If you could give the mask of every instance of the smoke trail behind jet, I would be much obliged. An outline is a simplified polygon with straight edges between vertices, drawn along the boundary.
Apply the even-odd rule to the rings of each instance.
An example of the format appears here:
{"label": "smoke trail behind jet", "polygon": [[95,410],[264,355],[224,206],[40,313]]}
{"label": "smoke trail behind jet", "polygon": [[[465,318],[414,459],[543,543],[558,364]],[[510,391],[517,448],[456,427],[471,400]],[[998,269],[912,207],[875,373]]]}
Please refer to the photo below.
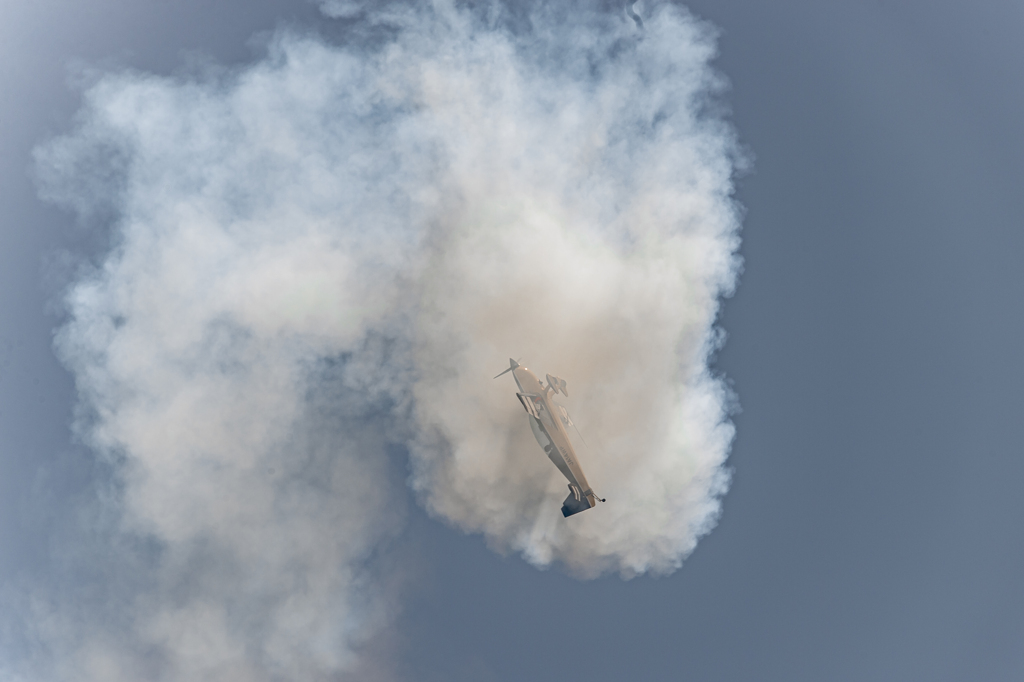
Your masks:
{"label": "smoke trail behind jet", "polygon": [[[139,543],[145,544],[145,581],[100,581],[104,604],[71,609],[41,598],[39,637],[54,655],[44,674],[100,680],[325,679],[352,667],[358,645],[383,622],[390,600],[365,563],[402,526],[401,496],[388,473],[387,454],[397,446],[408,452],[414,494],[432,514],[541,566],[558,561],[581,576],[673,571],[714,523],[727,482],[725,463],[733,432],[726,415],[727,391],[707,368],[719,298],[735,285],[738,219],[731,195],[736,153],[732,132],[707,104],[721,84],[709,66],[714,44],[708,28],[668,5],[645,17],[643,38],[624,16],[536,14],[530,30],[439,2],[430,8],[363,11],[352,35],[388,35],[339,45],[296,34],[280,33],[264,60],[231,74],[172,78],[129,72],[108,74],[88,91],[78,127],[37,152],[44,196],[88,216],[116,214],[114,247],[98,267],[82,275],[67,293],[68,321],[58,334],[57,350],[76,378],[80,400],[79,433],[116,471],[116,491],[103,502],[115,517],[112,561],[139,566]],[[511,356],[568,380],[572,399],[565,402],[592,446],[581,453],[591,482],[610,502],[567,521],[558,513],[565,486],[534,441],[508,382],[490,380]],[[101,560],[84,554],[74,560],[103,573]]]}
{"label": "smoke trail behind jet", "polygon": [[[718,121],[698,115],[711,78],[704,64],[711,47],[692,23],[668,10],[654,16],[643,40],[622,44],[625,35],[575,33],[580,52],[517,49],[500,38],[468,42],[458,63],[423,57],[427,123],[436,139],[447,140],[442,208],[425,249],[415,328],[415,405],[419,435],[414,442],[415,485],[431,510],[464,528],[485,533],[498,547],[513,547],[541,566],[558,559],[585,576],[611,569],[628,574],[673,570],[714,520],[727,479],[722,468],[733,432],[723,413],[724,388],[706,371],[718,298],[735,280],[736,218],[730,195],[732,138]],[[583,454],[591,484],[614,502],[567,522],[556,512],[567,491],[561,477],[538,452],[509,386],[480,380],[503,367],[509,354],[523,355],[531,367],[569,379],[573,397],[568,406],[596,444]]]}

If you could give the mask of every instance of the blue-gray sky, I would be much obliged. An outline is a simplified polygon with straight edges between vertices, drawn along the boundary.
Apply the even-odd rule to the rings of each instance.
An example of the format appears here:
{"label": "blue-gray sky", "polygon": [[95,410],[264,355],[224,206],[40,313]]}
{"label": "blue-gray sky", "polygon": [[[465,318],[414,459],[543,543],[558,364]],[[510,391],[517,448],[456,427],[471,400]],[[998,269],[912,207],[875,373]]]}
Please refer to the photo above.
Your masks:
{"label": "blue-gray sky", "polygon": [[[1021,269],[1024,165],[1020,35],[1024,12],[1013,3],[876,3],[848,9],[808,3],[690,3],[689,8],[721,30],[716,68],[729,79],[729,118],[754,159],[753,170],[740,179],[737,197],[745,208],[740,285],[719,319],[729,338],[714,366],[730,378],[742,408],[730,460],[734,478],[718,525],[675,574],[662,578],[576,580],[558,569],[538,570],[515,555],[498,556],[482,540],[431,519],[412,501],[392,558],[418,568],[396,580],[393,620],[365,648],[374,673],[406,679],[557,679],[580,674],[604,679],[795,680],[1016,679],[1024,670],[1024,608],[1020,424]],[[337,30],[306,3],[64,3],[4,4],[3,38],[2,215],[0,286],[0,568],[8,593],[42,583],[73,593],[68,583],[110,578],[75,573],[76,523],[67,517],[94,493],[92,454],[70,438],[72,384],[53,352],[54,296],[69,280],[61,252],[98,254],[106,245],[104,233],[76,228],[72,217],[40,202],[30,176],[32,147],[70,129],[81,93],[68,87],[68,64],[157,73],[179,71],[200,52],[223,64],[260,60],[267,32],[283,24]],[[32,615],[5,620],[4,657],[23,658]]]}

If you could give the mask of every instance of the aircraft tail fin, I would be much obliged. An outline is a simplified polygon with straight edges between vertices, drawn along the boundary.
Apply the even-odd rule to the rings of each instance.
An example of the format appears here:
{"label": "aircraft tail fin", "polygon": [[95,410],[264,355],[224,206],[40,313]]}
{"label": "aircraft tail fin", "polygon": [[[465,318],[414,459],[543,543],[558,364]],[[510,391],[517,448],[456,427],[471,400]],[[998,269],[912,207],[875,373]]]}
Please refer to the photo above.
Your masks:
{"label": "aircraft tail fin", "polygon": [[591,505],[590,498],[594,493],[588,489],[589,495],[581,493],[578,487],[568,484],[570,493],[563,503],[561,510],[565,518],[575,514],[585,511],[596,505]]}

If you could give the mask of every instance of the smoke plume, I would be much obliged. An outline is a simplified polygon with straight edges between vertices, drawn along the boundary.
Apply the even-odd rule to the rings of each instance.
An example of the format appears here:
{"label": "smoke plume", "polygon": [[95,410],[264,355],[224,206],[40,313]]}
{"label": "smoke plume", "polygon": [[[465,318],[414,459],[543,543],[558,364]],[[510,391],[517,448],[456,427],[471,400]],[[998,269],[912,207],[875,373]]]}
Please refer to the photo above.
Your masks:
{"label": "smoke plume", "polygon": [[[713,32],[679,8],[660,6],[645,14],[642,33],[626,14],[544,9],[509,20],[496,5],[468,11],[443,2],[415,9],[400,4],[373,11],[333,1],[334,14],[353,22],[344,41],[280,32],[262,61],[236,71],[167,78],[136,72],[109,73],[88,90],[76,129],[37,151],[43,194],[91,219],[112,214],[113,245],[102,261],[79,277],[66,296],[68,320],[57,336],[57,351],[76,378],[80,401],[78,431],[115,474],[101,501],[110,521],[109,550],[126,569],[115,575],[87,551],[70,560],[93,572],[97,599],[76,610],[42,598],[35,604],[38,637],[50,650],[52,679],[120,680],[331,679],[352,666],[359,644],[388,617],[389,590],[369,565],[402,526],[404,493],[388,461],[407,456],[414,496],[431,514],[542,567],[557,561],[576,575],[671,573],[715,523],[728,479],[724,466],[734,431],[727,418],[728,392],[706,363],[721,339],[714,327],[719,298],[733,287],[737,273],[738,215],[730,194],[737,157],[733,135],[713,103],[723,84],[708,64],[714,53]],[[608,503],[566,520],[558,512],[566,484],[534,441],[509,376],[493,381],[511,357],[568,381],[566,406],[587,442],[579,454],[589,480]]]}

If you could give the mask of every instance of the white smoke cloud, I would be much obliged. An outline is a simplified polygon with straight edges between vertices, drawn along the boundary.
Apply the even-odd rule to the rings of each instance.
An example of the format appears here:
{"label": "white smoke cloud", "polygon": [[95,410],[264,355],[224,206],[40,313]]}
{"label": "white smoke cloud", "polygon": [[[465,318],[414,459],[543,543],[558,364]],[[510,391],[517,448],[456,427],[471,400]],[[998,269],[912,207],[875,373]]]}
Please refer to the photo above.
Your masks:
{"label": "white smoke cloud", "polygon": [[[201,78],[170,78],[130,72],[106,75],[88,92],[78,128],[38,150],[43,193],[87,216],[116,214],[116,244],[99,267],[78,280],[66,296],[70,319],[57,336],[58,352],[75,375],[81,402],[80,432],[115,471],[118,485],[105,502],[117,517],[113,545],[130,545],[145,577],[126,587],[98,579],[107,600],[100,615],[38,603],[37,636],[50,647],[53,679],[119,680],[330,679],[351,668],[360,644],[385,621],[390,599],[365,562],[402,526],[401,494],[388,470],[388,448],[402,444],[412,461],[411,486],[430,512],[540,566],[559,561],[576,574],[672,572],[715,522],[728,477],[724,467],[733,432],[726,415],[727,390],[707,369],[719,297],[735,284],[738,220],[730,183],[737,157],[732,132],[707,104],[721,84],[709,66],[714,40],[708,28],[673,6],[655,7],[642,33],[624,16],[535,14],[529,30],[440,3],[368,14],[366,26],[387,26],[386,39],[338,45],[293,34],[280,34],[266,59],[240,71]],[[568,407],[591,446],[580,452],[589,480],[610,502],[567,520],[558,513],[566,484],[533,440],[508,378],[491,381],[510,356],[569,380]]]}
{"label": "white smoke cloud", "polygon": [[[621,24],[618,36],[575,30],[572,50],[556,55],[513,45],[497,34],[467,42],[455,58],[425,56],[418,61],[428,130],[445,142],[444,205],[426,253],[415,331],[415,409],[420,432],[413,448],[416,486],[432,511],[467,529],[484,533],[498,546],[515,548],[540,566],[558,559],[585,576],[615,569],[626,574],[672,571],[714,522],[727,479],[723,466],[733,433],[723,410],[725,391],[706,366],[720,294],[734,284],[737,221],[730,194],[732,138],[719,121],[699,116],[712,77],[706,66],[712,47],[698,26],[666,9],[652,19],[642,41],[621,44],[633,27]],[[508,380],[488,382],[510,355],[523,355],[527,364],[570,380],[572,413],[597,445],[582,454],[589,481],[613,502],[566,522],[557,511],[568,489],[533,441]]]}

